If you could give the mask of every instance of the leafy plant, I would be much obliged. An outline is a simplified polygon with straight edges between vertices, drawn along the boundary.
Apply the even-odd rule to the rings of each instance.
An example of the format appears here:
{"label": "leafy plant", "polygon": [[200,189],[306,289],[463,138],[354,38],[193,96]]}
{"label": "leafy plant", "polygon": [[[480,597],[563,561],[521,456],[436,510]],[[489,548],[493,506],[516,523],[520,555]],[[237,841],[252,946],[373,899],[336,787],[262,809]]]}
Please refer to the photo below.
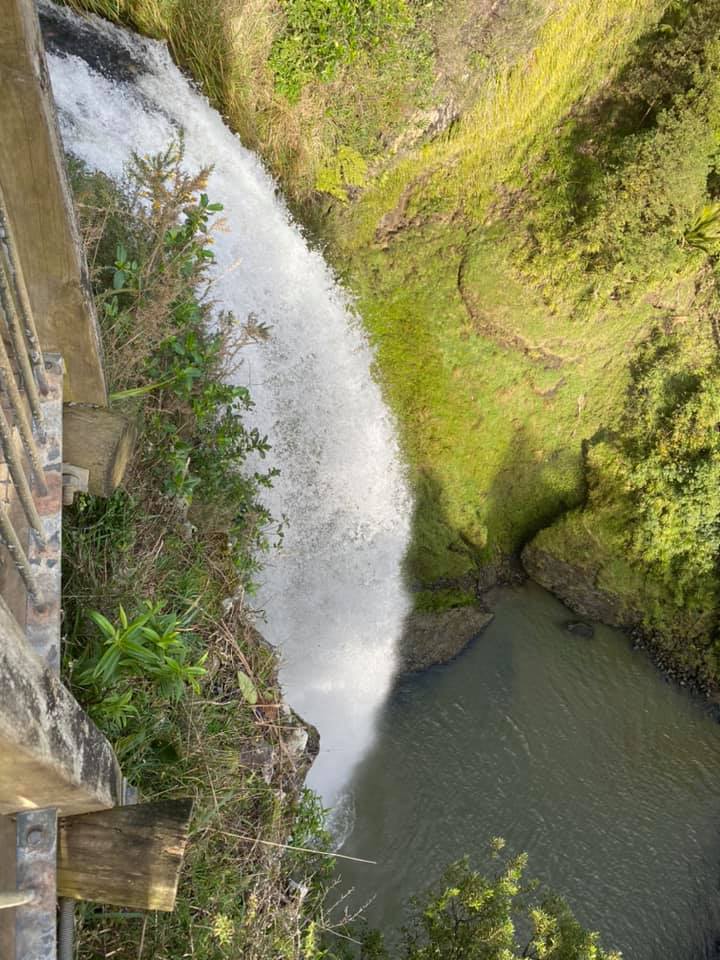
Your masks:
{"label": "leafy plant", "polygon": [[720,202],[716,201],[705,205],[684,233],[684,239],[687,245],[701,250],[708,254],[716,253],[720,242]]}
{"label": "leafy plant", "polygon": [[[483,873],[471,867],[467,858],[451,864],[440,879],[424,896],[413,899],[411,917],[400,948],[392,954],[399,960],[508,960],[522,957],[531,960],[619,960],[620,953],[603,950],[597,933],[588,932],[577,922],[566,902],[557,896],[541,893],[538,882],[526,879],[527,855],[508,857],[503,854],[504,840],[497,838],[491,842],[492,859],[497,863],[493,870]],[[376,930],[364,934],[361,960],[389,960],[390,955]]]}
{"label": "leafy plant", "polygon": [[411,23],[411,6],[404,0],[282,0],[286,23],[284,33],[274,42],[269,62],[275,77],[276,88],[292,102],[297,100],[304,84],[315,77],[327,82],[332,80],[338,67],[353,61],[363,49],[375,47],[384,42],[392,31]]}
{"label": "leafy plant", "polygon": [[628,507],[625,542],[632,554],[665,585],[668,601],[678,605],[711,605],[717,590],[716,573],[720,547],[720,373],[716,360],[702,367],[688,368],[677,337],[657,331],[641,348],[631,366],[632,381],[628,391],[625,414],[615,435],[589,449],[590,484],[614,490],[618,508]]}
{"label": "leafy plant", "polygon": [[348,147],[341,147],[331,161],[319,170],[316,179],[316,189],[326,193],[344,202],[348,199],[347,187],[360,187],[365,183],[367,176],[367,164],[363,157],[355,150]]}
{"label": "leafy plant", "polygon": [[[115,746],[126,774],[145,797],[194,796],[194,820],[176,912],[158,918],[143,931],[132,915],[89,906],[82,911],[79,955],[136,958],[140,941],[156,956],[183,956],[189,944],[205,960],[241,955],[251,960],[295,960],[298,929],[305,923],[304,902],[288,900],[288,864],[267,860],[266,851],[280,849],[292,831],[304,758],[286,751],[283,739],[294,722],[268,723],[265,714],[280,708],[275,656],[252,629],[245,601],[263,551],[271,547],[278,529],[260,499],[274,472],[246,468],[247,455],[264,456],[268,441],[247,422],[253,407],[247,390],[227,385],[246,341],[267,336],[267,329],[252,316],[244,324],[225,314],[213,315],[206,269],[212,261],[212,225],[219,208],[204,195],[204,175],[185,171],[180,144],[155,157],[136,159],[122,188],[75,163],[74,173],[107,356],[110,385],[116,402],[140,423],[129,486],[107,499],[82,494],[64,516],[63,601],[65,615],[64,672],[76,695]],[[293,856],[292,873],[304,882],[314,869],[299,851]]]}
{"label": "leafy plant", "polygon": [[194,660],[191,651],[198,643],[190,631],[191,616],[178,617],[175,613],[163,613],[163,604],[146,602],[140,610],[130,619],[122,605],[118,608],[118,619],[114,623],[97,610],[88,614],[98,629],[101,639],[99,644],[87,647],[73,674],[74,685],[82,690],[89,714],[111,735],[119,735],[127,726],[129,719],[140,717],[140,707],[146,708],[149,700],[157,699],[176,703],[190,690],[199,692],[201,679],[205,673],[206,652]]}

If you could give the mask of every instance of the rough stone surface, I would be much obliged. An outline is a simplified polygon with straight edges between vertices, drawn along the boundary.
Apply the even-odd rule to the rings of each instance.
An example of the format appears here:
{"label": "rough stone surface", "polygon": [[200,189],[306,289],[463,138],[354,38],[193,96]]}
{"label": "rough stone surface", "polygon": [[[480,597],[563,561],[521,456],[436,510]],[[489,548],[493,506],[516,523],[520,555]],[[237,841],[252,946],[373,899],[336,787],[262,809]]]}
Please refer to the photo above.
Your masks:
{"label": "rough stone surface", "polygon": [[100,734],[52,669],[48,668],[30,648],[4,602],[0,601],[0,766],[0,815],[34,807],[55,806],[64,815],[88,812],[111,807],[120,800],[122,776],[109,742]]}
{"label": "rough stone surface", "polygon": [[623,599],[597,586],[596,579],[599,570],[569,563],[529,543],[523,550],[522,561],[528,575],[540,585],[557,596],[573,611],[583,617],[618,627],[626,627],[638,621],[638,614],[627,607]]}
{"label": "rough stone surface", "polygon": [[400,672],[417,672],[439,663],[445,663],[456,656],[476,637],[487,627],[494,617],[486,608],[475,604],[432,613],[416,613],[409,616],[406,622],[400,646]]}

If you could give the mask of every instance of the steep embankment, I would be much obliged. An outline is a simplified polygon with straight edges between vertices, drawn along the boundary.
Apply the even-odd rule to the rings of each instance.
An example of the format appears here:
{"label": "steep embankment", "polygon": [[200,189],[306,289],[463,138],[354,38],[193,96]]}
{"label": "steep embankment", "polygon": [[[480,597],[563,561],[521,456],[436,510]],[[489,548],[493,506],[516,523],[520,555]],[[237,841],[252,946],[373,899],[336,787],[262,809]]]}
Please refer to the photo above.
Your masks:
{"label": "steep embankment", "polygon": [[718,5],[708,2],[675,4],[564,4],[538,33],[532,53],[490,82],[452,135],[400,161],[368,191],[343,220],[338,235],[364,318],[377,343],[379,369],[403,424],[406,447],[417,472],[418,506],[408,569],[427,586],[447,578],[484,580],[538,534],[523,556],[528,572],[580,611],[623,625],[642,625],[665,660],[712,686],[719,670],[715,647],[718,533],[717,465],[718,423],[716,316],[718,304],[712,242],[720,97],[717,77]]}
{"label": "steep embankment", "polygon": [[622,624],[641,624],[673,661],[711,685],[718,674],[715,640],[719,514],[715,465],[720,417],[714,320],[717,309],[712,210],[720,179],[716,166],[719,112],[717,0],[559,0],[552,2],[457,0],[423,5],[390,0],[368,7],[317,0],[254,1],[229,8],[220,0],[158,6],[143,0],[74,0],[168,39],[176,58],[194,72],[248,144],[259,148],[309,222],[331,241],[331,255],[353,289],[376,347],[379,375],[399,419],[417,493],[413,541],[406,563],[423,608],[461,604],[511,565],[522,549],[529,572],[579,608]]}

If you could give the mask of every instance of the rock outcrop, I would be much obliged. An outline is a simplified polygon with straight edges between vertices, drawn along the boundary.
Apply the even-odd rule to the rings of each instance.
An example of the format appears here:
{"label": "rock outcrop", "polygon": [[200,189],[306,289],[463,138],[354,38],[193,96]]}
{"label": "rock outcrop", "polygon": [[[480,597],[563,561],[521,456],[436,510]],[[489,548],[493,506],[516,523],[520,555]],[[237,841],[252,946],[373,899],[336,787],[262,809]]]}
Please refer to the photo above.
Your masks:
{"label": "rock outcrop", "polygon": [[400,671],[408,673],[421,671],[433,665],[447,662],[456,656],[492,622],[494,615],[481,605],[473,604],[436,612],[418,612],[408,616],[400,645]]}
{"label": "rock outcrop", "polygon": [[598,570],[590,566],[568,562],[537,546],[534,541],[525,547],[522,553],[522,563],[529,577],[563,601],[571,610],[584,618],[602,622],[615,627],[629,627],[638,621],[638,614],[629,608],[625,599],[604,589],[597,585]]}

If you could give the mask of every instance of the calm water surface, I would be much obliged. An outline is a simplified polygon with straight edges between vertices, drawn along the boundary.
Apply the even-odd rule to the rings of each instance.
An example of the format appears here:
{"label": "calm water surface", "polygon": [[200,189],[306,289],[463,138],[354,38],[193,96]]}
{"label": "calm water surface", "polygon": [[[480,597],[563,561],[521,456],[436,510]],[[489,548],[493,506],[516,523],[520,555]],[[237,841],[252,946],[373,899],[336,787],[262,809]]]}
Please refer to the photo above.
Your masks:
{"label": "calm water surface", "polygon": [[368,911],[370,921],[388,931],[403,924],[403,898],[424,889],[448,862],[467,853],[480,864],[489,837],[504,836],[511,850],[530,853],[530,873],[568,897],[582,923],[602,931],[605,944],[621,949],[626,960],[686,960],[716,956],[715,941],[720,932],[720,727],[698,703],[665,682],[643,653],[633,652],[623,635],[600,626],[593,641],[572,636],[563,627],[569,612],[550,595],[531,585],[499,592],[495,622],[473,646],[451,664],[401,682],[382,714],[376,744],[358,769],[351,786],[357,821],[341,852],[378,860],[377,867],[342,863],[344,884],[354,886],[358,903],[376,896]]}

